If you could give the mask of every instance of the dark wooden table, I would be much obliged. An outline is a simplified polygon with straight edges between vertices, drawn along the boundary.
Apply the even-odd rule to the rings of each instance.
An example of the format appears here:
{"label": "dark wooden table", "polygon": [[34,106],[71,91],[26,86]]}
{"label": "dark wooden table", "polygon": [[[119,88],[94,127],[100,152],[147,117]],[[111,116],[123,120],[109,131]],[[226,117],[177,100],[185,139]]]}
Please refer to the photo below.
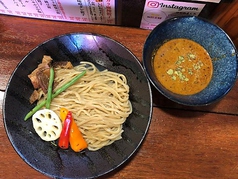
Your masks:
{"label": "dark wooden table", "polygon": [[[174,103],[165,98],[153,89],[153,96],[154,104],[152,120],[148,133],[142,145],[136,155],[119,170],[110,174],[107,178],[148,178],[153,179],[177,178],[181,179],[202,178],[216,178],[238,179],[238,115],[238,81],[232,90],[220,101],[207,107],[185,107]],[[105,35],[120,42],[128,48],[142,61],[142,54],[143,44],[150,31],[141,29],[120,27],[99,25],[58,22],[23,18],[0,15],[0,107],[0,174],[0,178],[13,179],[47,178],[47,177],[28,166],[18,155],[14,150],[9,141],[4,128],[2,112],[2,106],[4,93],[7,83],[12,72],[23,57],[31,50],[39,44],[55,36],[72,32],[90,32]]]}

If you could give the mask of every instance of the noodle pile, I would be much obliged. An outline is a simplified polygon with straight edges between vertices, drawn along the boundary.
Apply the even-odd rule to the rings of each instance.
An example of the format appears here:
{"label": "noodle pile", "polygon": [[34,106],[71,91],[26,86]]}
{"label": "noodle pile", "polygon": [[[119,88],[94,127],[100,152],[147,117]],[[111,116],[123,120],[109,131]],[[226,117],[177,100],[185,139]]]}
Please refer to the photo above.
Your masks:
{"label": "noodle pile", "polygon": [[121,139],[121,135],[123,131],[122,126],[126,119],[132,111],[132,107],[129,98],[129,87],[125,76],[124,75],[106,70],[100,72],[92,63],[86,62],[81,62],[81,64],[71,69],[55,69],[55,82],[56,86],[54,88],[56,89],[69,81],[76,75],[85,70],[87,70],[86,74],[72,86],[52,100],[51,109],[57,113],[62,106],[73,112],[72,113],[76,123],[88,144],[88,149],[94,151],[112,143],[117,140]]}

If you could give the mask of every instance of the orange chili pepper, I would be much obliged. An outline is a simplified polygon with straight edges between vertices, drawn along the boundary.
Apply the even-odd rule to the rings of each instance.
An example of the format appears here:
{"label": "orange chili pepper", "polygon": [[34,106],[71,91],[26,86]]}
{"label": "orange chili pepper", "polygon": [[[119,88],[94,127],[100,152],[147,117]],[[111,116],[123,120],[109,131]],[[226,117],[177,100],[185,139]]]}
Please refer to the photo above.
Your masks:
{"label": "orange chili pepper", "polygon": [[[82,134],[79,129],[77,125],[73,119],[72,117],[72,122],[70,131],[69,142],[72,149],[73,150],[76,152],[79,152],[87,148],[87,143],[83,137]],[[61,119],[63,123],[69,111],[65,108],[61,108],[60,111],[60,119]]]}

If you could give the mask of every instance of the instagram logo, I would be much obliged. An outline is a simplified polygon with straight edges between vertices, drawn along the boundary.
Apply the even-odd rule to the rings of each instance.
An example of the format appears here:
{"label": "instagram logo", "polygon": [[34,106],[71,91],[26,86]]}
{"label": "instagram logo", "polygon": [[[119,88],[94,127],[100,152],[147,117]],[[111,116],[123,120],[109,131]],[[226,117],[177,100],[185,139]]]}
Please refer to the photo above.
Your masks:
{"label": "instagram logo", "polygon": [[159,2],[153,1],[149,1],[147,4],[148,7],[151,8],[158,8],[159,6]]}

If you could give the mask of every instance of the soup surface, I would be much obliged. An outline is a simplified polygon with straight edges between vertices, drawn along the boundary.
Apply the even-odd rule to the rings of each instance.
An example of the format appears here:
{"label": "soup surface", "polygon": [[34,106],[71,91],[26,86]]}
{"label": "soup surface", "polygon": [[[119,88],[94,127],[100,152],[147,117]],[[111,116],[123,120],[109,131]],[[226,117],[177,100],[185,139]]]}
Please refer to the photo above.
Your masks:
{"label": "soup surface", "polygon": [[211,58],[206,50],[199,44],[191,40],[180,38],[174,39],[165,43],[159,48],[155,54],[153,62],[154,64],[154,70],[157,78],[160,83],[166,88],[172,92],[177,94],[186,95],[190,95],[195,94],[203,90],[209,83],[212,77],[213,67]]}

